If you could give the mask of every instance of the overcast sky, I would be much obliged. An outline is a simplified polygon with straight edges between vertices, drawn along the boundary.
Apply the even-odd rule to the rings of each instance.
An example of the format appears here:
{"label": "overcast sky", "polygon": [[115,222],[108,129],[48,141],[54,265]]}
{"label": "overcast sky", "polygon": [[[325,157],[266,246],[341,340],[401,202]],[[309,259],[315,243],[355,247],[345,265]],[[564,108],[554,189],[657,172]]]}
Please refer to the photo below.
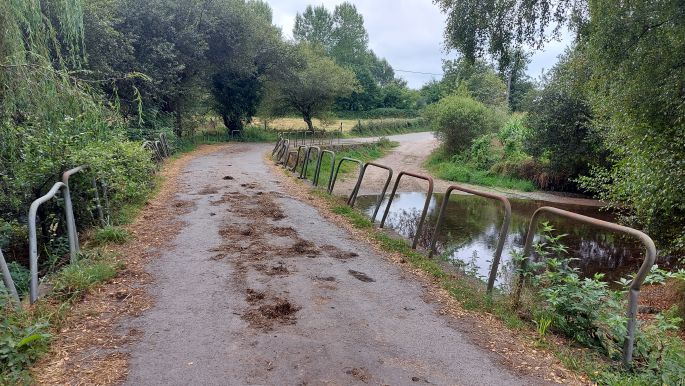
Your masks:
{"label": "overcast sky", "polygon": [[[431,0],[347,0],[355,5],[364,18],[366,28],[369,34],[369,46],[380,57],[386,58],[396,71],[396,75],[406,79],[410,87],[418,88],[432,79],[440,79],[442,59],[455,57],[454,53],[445,53],[443,33],[445,24],[445,17]],[[296,13],[303,12],[307,5],[324,5],[332,12],[335,6],[345,0],[267,0],[273,9],[274,23],[281,27],[285,36],[291,39]],[[568,38],[561,42],[552,42],[547,45],[544,52],[535,52],[528,70],[529,75],[537,77],[543,69],[549,70],[554,64],[567,45]],[[433,75],[418,74],[399,71],[401,70],[437,74]]]}

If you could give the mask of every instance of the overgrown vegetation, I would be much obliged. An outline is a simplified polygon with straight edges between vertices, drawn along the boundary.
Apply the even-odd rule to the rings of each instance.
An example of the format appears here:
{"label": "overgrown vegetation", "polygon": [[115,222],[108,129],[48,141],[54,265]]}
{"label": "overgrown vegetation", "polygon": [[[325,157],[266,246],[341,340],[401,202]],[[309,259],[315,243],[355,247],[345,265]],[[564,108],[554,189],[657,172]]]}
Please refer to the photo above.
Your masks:
{"label": "overgrown vegetation", "polygon": [[[680,257],[685,253],[685,177],[682,166],[685,158],[684,115],[685,95],[682,91],[682,80],[685,76],[685,4],[675,0],[620,3],[608,0],[567,2],[544,1],[516,3],[436,0],[447,17],[446,44],[460,52],[468,69],[492,59],[502,82],[510,85],[520,61],[522,47],[540,47],[567,28],[575,34],[574,42],[557,66],[515,104],[509,93],[509,108],[528,111],[527,124],[533,134],[524,148],[550,172],[554,188],[569,190],[581,189],[596,195],[621,212],[623,222],[643,229],[653,236],[663,252]],[[445,96],[446,85],[440,83],[427,86],[423,93],[435,99]],[[468,77],[461,77],[460,82],[465,84],[474,99],[484,93],[475,91]],[[488,86],[497,95],[500,87]]]}
{"label": "overgrown vegetation", "polygon": [[[2,310],[0,336],[0,384],[31,384],[28,370],[30,365],[48,350],[52,331],[58,331],[71,304],[79,299],[88,291],[96,286],[113,278],[125,266],[111,254],[96,249],[84,251],[79,261],[50,276],[52,288],[49,294],[32,307],[16,310],[12,307],[6,294],[0,290],[0,306]],[[17,289],[22,293],[28,290],[28,286],[21,286]]]}

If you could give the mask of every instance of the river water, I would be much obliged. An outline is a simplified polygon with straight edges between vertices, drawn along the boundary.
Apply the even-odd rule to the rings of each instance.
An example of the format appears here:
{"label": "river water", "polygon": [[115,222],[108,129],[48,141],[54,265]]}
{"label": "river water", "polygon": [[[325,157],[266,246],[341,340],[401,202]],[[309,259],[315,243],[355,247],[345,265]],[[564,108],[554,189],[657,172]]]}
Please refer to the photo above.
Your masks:
{"label": "river water", "polygon": [[[438,251],[464,270],[482,278],[487,278],[497,243],[504,212],[501,203],[476,196],[453,194],[449,200],[443,225],[438,235]],[[566,234],[561,241],[569,249],[568,256],[577,259],[572,263],[580,269],[583,276],[591,276],[597,273],[603,273],[607,281],[612,282],[635,272],[641,263],[645,252],[638,243],[624,236],[589,225],[582,224],[555,216],[543,216],[540,222],[549,222],[556,229],[555,233]],[[536,209],[543,206],[551,206],[608,221],[614,221],[612,214],[597,207],[554,203],[534,200],[511,198],[510,202],[512,207],[512,219],[502,255],[497,283],[501,287],[506,287],[511,281],[514,269],[511,257],[514,249],[522,250],[530,218]],[[418,220],[426,197],[424,193],[397,193],[385,224],[405,237],[413,238]],[[440,207],[444,198],[444,194],[434,194],[431,200],[428,216],[420,240],[420,246],[428,248]],[[356,206],[371,216],[377,201],[376,195],[358,197]],[[385,198],[377,217],[379,222],[389,199]]]}

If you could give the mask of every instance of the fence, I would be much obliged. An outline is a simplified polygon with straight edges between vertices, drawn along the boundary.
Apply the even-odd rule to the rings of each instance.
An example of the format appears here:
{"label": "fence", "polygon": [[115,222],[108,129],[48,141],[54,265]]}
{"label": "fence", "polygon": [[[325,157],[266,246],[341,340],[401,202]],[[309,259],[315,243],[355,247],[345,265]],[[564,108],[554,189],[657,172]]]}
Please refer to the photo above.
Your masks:
{"label": "fence", "polygon": [[[630,367],[634,348],[637,309],[640,289],[656,258],[656,250],[652,239],[642,232],[631,228],[551,207],[542,207],[533,214],[527,234],[524,250],[524,259],[522,264],[526,264],[527,259],[531,253],[533,240],[540,215],[546,212],[630,235],[639,239],[646,248],[646,256],[630,286],[628,297],[627,322],[627,335],[624,342],[623,353],[623,362],[626,367]],[[493,258],[486,289],[488,296],[492,293],[511,219],[511,206],[508,199],[501,195],[481,191],[457,185],[450,185],[445,193],[431,241],[427,257],[431,258],[434,252],[438,233],[443,223],[447,205],[451,194],[456,190],[502,202],[504,214],[497,245]],[[377,167],[388,171],[388,175],[372,216],[374,222],[393,175],[393,170],[386,166],[372,162],[363,163],[359,160],[346,157],[340,158],[334,173],[335,161],[335,153],[329,150],[318,149],[317,167],[313,177],[313,184],[317,187],[321,168],[321,161],[324,154],[330,154],[332,159],[330,180],[327,190],[328,194],[333,194],[336,182],[342,164],[346,162],[357,163],[360,168],[356,183],[346,202],[350,207],[354,206],[363,182],[366,170],[371,166]],[[405,171],[401,171],[398,175],[389,198],[379,228],[384,226],[399,184],[403,176],[409,176],[427,181],[428,185],[425,202],[412,244],[412,248],[416,249],[433,193],[433,178]],[[523,280],[519,279],[515,293],[515,304],[518,304]],[[274,150],[278,154],[277,148],[284,149],[284,139],[279,141]],[[306,179],[306,169],[301,173]]]}

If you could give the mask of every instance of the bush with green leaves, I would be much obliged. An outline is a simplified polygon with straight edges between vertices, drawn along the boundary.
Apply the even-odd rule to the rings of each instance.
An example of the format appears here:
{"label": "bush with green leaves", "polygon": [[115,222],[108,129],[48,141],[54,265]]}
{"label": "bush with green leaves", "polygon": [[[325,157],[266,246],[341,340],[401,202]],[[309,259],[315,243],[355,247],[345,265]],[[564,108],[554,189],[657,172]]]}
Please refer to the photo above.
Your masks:
{"label": "bush with green leaves", "polygon": [[47,323],[32,323],[25,313],[8,310],[3,310],[6,314],[0,322],[0,384],[6,385],[17,384],[30,384],[30,378],[27,370],[29,365],[35,361],[40,355],[46,351],[50,336]]}
{"label": "bush with green leaves", "polygon": [[[600,274],[583,278],[573,264],[573,260],[567,256],[567,249],[562,242],[564,235],[558,235],[549,223],[542,223],[541,228],[541,240],[535,244],[536,260],[528,263],[519,269],[519,273],[530,285],[530,295],[524,305],[533,320],[548,321],[548,329],[562,334],[587,347],[595,349],[612,360],[621,360],[624,340],[627,333],[625,312],[627,304],[625,291],[611,289]],[[638,322],[633,359],[633,372],[628,372],[618,369],[601,374],[603,384],[680,384],[685,383],[685,343],[673,334],[682,321],[675,308],[658,315],[653,322],[645,323]],[[523,257],[519,253],[514,256],[519,268]],[[651,275],[656,276],[661,274],[657,268]]]}
{"label": "bush with green leaves", "polygon": [[464,93],[448,96],[425,108],[424,115],[430,125],[437,133],[446,151],[452,154],[459,153],[469,148],[475,139],[487,133],[495,133],[505,124],[505,114],[498,110],[490,108]]}

